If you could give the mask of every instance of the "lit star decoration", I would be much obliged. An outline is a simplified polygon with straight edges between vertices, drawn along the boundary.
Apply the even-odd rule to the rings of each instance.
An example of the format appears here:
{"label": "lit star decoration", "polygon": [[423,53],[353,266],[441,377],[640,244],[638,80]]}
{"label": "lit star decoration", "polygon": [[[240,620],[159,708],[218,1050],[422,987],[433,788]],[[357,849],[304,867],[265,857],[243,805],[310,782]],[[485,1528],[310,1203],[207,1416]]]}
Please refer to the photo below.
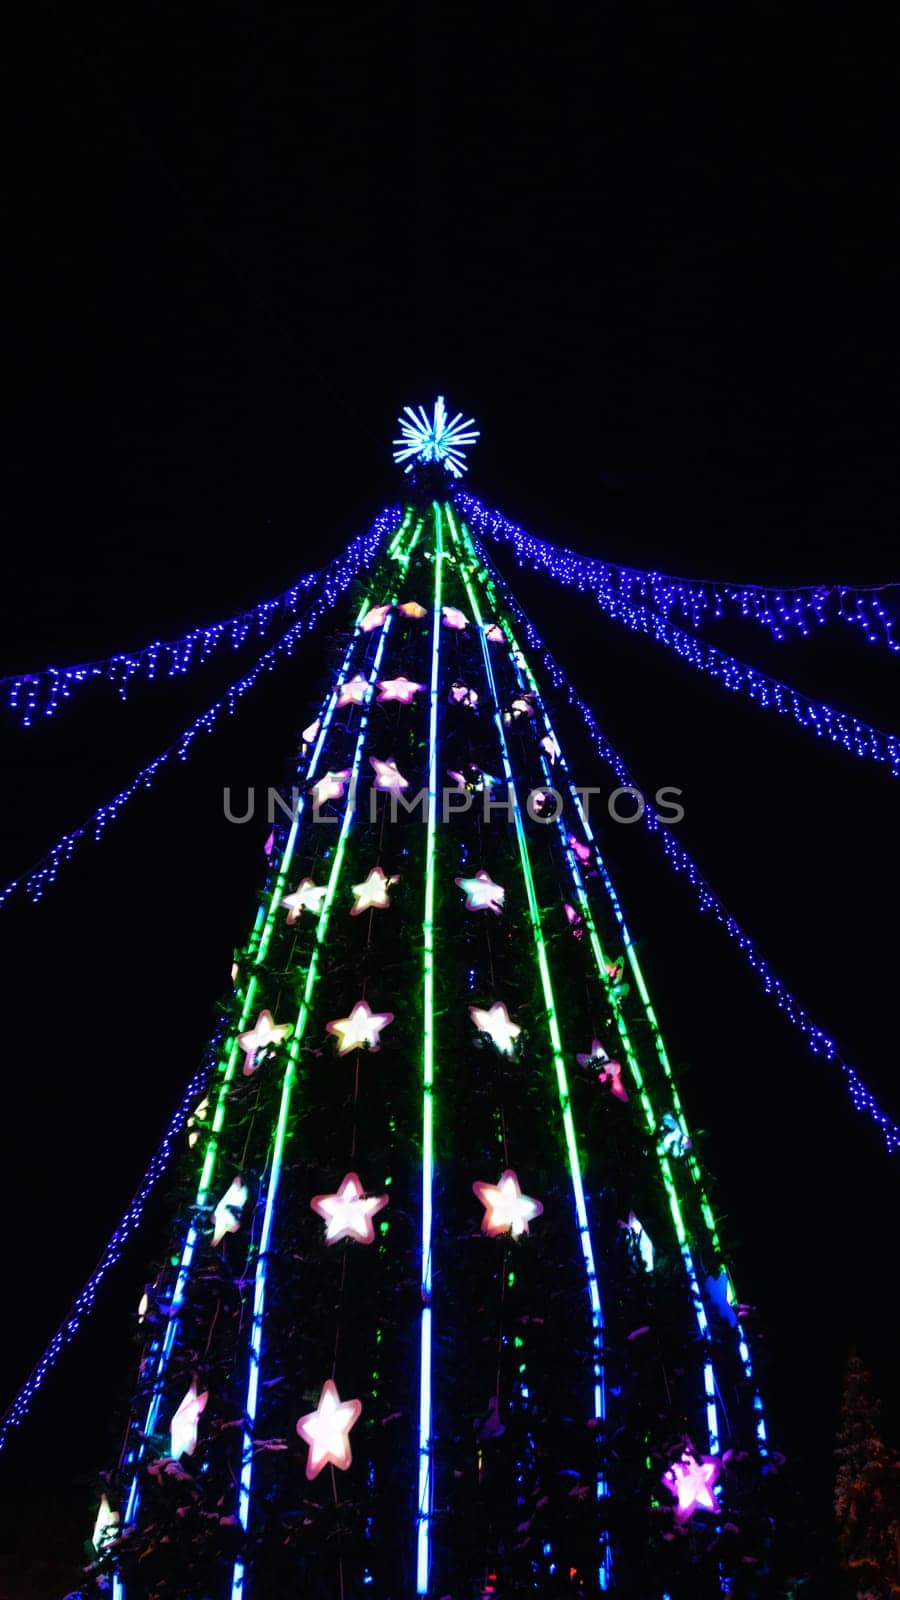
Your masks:
{"label": "lit star decoration", "polygon": [[563,908],[569,928],[574,938],[580,941],[583,935],[583,920],[576,908],[566,901]]}
{"label": "lit star decoration", "polygon": [[676,1462],[663,1474],[662,1482],[678,1501],[675,1511],[676,1520],[680,1523],[687,1521],[697,1509],[717,1511],[718,1506],[712,1491],[719,1477],[720,1463],[715,1457],[705,1457],[698,1461],[690,1450],[685,1450],[680,1460]]}
{"label": "lit star decoration", "polygon": [[217,1246],[226,1235],[238,1231],[240,1227],[240,1214],[248,1198],[248,1191],[240,1178],[236,1178],[216,1206],[214,1212],[214,1229],[212,1241],[213,1246]]}
{"label": "lit star decoration", "polygon": [[260,1064],[260,1054],[279,1045],[292,1034],[292,1024],[275,1025],[272,1014],[267,1008],[260,1012],[253,1029],[240,1034],[237,1041],[239,1048],[244,1051],[246,1057],[243,1069],[244,1076],[250,1076]]}
{"label": "lit star decoration", "polygon": [[200,1125],[206,1122],[208,1117],[210,1104],[209,1097],[205,1096],[197,1105],[192,1114],[188,1117],[186,1125],[188,1132],[188,1144],[191,1149],[198,1142],[202,1129]]}
{"label": "lit star decoration", "polygon": [[627,1102],[629,1097],[621,1078],[622,1068],[619,1062],[610,1058],[599,1040],[593,1039],[590,1053],[578,1053],[576,1059],[579,1066],[583,1068],[597,1068],[599,1081],[603,1083],[609,1083],[611,1093],[622,1102]]}
{"label": "lit star decoration", "polygon": [[466,896],[466,909],[476,911],[484,909],[500,914],[505,896],[505,889],[492,881],[489,874],[483,870],[479,870],[473,878],[456,877],[454,881],[457,887],[461,888]]}
{"label": "lit star decoration", "polygon": [[561,754],[559,746],[556,740],[553,736],[548,734],[540,740],[540,745],[548,757],[551,765],[555,765],[556,761]]}
{"label": "lit star decoration", "polygon": [[495,1047],[503,1054],[512,1055],[514,1051],[515,1041],[521,1033],[521,1027],[511,1021],[505,1003],[496,1002],[488,1009],[483,1009],[473,1005],[468,1008],[470,1016],[475,1026],[480,1032],[488,1034]]}
{"label": "lit star decoration", "polygon": [[301,738],[304,747],[311,745],[317,739],[321,726],[321,720],[318,718],[302,731]]}
{"label": "lit star decoration", "polygon": [[567,836],[567,842],[581,864],[587,864],[591,859],[591,848],[577,839],[576,837],[571,834]]}
{"label": "lit star decoration", "polygon": [[360,624],[361,631],[366,632],[372,631],[376,628],[383,627],[388,614],[391,609],[390,604],[384,604],[371,608],[363,618]]}
{"label": "lit star decoration", "polygon": [[373,1217],[388,1205],[389,1195],[367,1196],[358,1174],[351,1172],[345,1176],[336,1193],[317,1195],[310,1202],[312,1209],[326,1222],[325,1241],[330,1246],[346,1238],[364,1244],[374,1243]]}
{"label": "lit star decoration", "polygon": [[481,1225],[483,1232],[492,1237],[508,1232],[516,1239],[529,1232],[528,1224],[543,1213],[543,1204],[522,1193],[516,1173],[511,1170],[505,1170],[496,1186],[482,1181],[473,1183],[473,1191],[485,1209]]}
{"label": "lit star decoration", "polygon": [[352,678],[339,686],[338,707],[341,708],[351,704],[362,705],[365,700],[369,686],[367,681],[361,674],[357,674]]}
{"label": "lit star decoration", "polygon": [[680,1158],[692,1147],[692,1141],[684,1132],[672,1112],[666,1112],[661,1120],[662,1137],[660,1143],[660,1148],[664,1154]]}
{"label": "lit star decoration", "polygon": [[323,1386],[316,1410],[299,1418],[296,1425],[297,1434],[310,1446],[306,1467],[306,1478],[312,1481],[327,1464],[344,1471],[351,1465],[352,1455],[348,1434],[362,1412],[362,1403],[357,1399],[341,1401],[335,1384],[330,1378]]}
{"label": "lit star decoration", "polygon": [[620,1222],[619,1226],[629,1231],[636,1239],[641,1259],[645,1268],[649,1272],[654,1271],[655,1253],[653,1244],[635,1213],[630,1211],[627,1222]]}
{"label": "lit star decoration", "polygon": [[393,701],[407,705],[411,704],[416,693],[421,692],[426,688],[424,684],[412,681],[401,675],[394,679],[378,681],[379,692],[377,703],[381,704]]}
{"label": "lit star decoration", "polygon": [[329,771],[311,787],[310,791],[316,808],[331,799],[339,799],[343,797],[347,781],[350,777],[350,768],[337,772]]}
{"label": "lit star decoration", "polygon": [[382,761],[375,757],[370,757],[369,761],[375,773],[374,787],[381,792],[398,793],[408,788],[409,784],[399,771],[393,759]]}
{"label": "lit star decoration", "polygon": [[172,1459],[177,1460],[183,1455],[193,1455],[198,1441],[198,1423],[208,1401],[208,1391],[198,1393],[196,1377],[194,1379],[172,1418],[170,1426]]}
{"label": "lit star decoration", "polygon": [[462,705],[473,710],[477,705],[479,696],[477,692],[461,682],[455,682],[451,687],[448,697],[448,703]]}
{"label": "lit star decoration", "polygon": [[417,464],[440,463],[454,478],[461,479],[466,469],[465,449],[475,443],[480,435],[472,419],[464,419],[461,412],[449,420],[444,396],[437,396],[432,419],[420,405],[417,410],[405,405],[403,414],[398,419],[401,437],[394,440],[394,460],[399,464],[408,463],[403,467],[406,474],[411,473]]}
{"label": "lit star decoration", "polygon": [[92,1535],[92,1542],[94,1549],[99,1551],[115,1536],[119,1526],[119,1513],[111,1509],[106,1493],[102,1492]]}
{"label": "lit star decoration", "polygon": [[280,905],[288,908],[287,924],[294,924],[305,910],[316,916],[320,914],[323,901],[327,893],[327,888],[315,886],[312,879],[304,878],[293,893],[283,898]]}
{"label": "lit star decoration", "polygon": [[424,618],[427,614],[427,609],[415,601],[407,601],[398,606],[399,613],[409,619],[417,620]]}
{"label": "lit star decoration", "polygon": [[391,903],[387,890],[399,881],[396,875],[387,877],[378,865],[370,870],[365,882],[351,886],[356,902],[350,912],[350,916],[357,916],[370,909],[389,908]]}
{"label": "lit star decoration", "polygon": [[468,620],[464,613],[458,608],[451,606],[442,606],[442,612],[444,625],[452,629],[460,631],[464,630],[468,625]]}
{"label": "lit star decoration", "polygon": [[484,629],[486,639],[492,643],[502,643],[506,639],[502,629],[495,623],[487,623]]}
{"label": "lit star decoration", "polygon": [[338,1054],[342,1055],[364,1046],[374,1053],[380,1049],[380,1031],[394,1020],[394,1013],[373,1013],[366,1000],[359,1000],[348,1017],[326,1022],[326,1031],[339,1038]]}

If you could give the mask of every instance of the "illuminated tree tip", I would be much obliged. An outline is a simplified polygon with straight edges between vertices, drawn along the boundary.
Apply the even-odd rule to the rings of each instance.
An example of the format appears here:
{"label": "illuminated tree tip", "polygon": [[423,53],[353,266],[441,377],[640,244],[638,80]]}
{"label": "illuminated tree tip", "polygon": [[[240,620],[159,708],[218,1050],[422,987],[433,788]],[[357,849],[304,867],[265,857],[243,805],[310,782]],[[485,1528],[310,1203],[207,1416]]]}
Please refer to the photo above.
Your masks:
{"label": "illuminated tree tip", "polygon": [[449,420],[444,396],[437,396],[432,418],[421,405],[416,409],[406,405],[398,421],[402,436],[392,441],[395,447],[392,458],[399,464],[404,464],[404,472],[409,475],[419,464],[438,463],[455,478],[461,479],[467,467],[465,449],[475,443],[480,436],[472,418],[464,419],[461,411]]}

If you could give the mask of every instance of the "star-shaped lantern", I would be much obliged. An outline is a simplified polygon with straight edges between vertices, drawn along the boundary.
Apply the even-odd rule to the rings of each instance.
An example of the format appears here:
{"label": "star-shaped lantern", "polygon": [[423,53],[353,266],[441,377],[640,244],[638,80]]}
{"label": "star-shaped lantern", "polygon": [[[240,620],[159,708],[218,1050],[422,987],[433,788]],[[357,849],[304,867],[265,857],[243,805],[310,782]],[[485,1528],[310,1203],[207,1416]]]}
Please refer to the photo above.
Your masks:
{"label": "star-shaped lantern", "polygon": [[248,1191],[240,1178],[236,1178],[216,1206],[214,1212],[214,1229],[212,1241],[213,1246],[218,1245],[227,1233],[234,1233],[240,1229],[240,1214],[248,1198]]}
{"label": "star-shaped lantern", "polygon": [[359,674],[339,686],[338,708],[351,704],[362,705],[365,700],[369,686],[367,680]]}
{"label": "star-shaped lantern", "polygon": [[350,1016],[326,1022],[326,1030],[339,1039],[338,1054],[342,1055],[364,1046],[375,1053],[380,1047],[379,1035],[382,1029],[393,1021],[394,1013],[373,1013],[366,1000],[361,1000],[355,1004]]}
{"label": "star-shaped lantern", "polygon": [[457,887],[461,888],[466,896],[466,909],[476,911],[481,909],[490,910],[499,915],[505,896],[505,889],[493,882],[489,874],[483,870],[479,870],[473,878],[456,877],[454,881]]}
{"label": "star-shaped lantern", "polygon": [[535,709],[531,701],[531,694],[522,694],[514,698],[504,720],[517,720],[522,717],[531,718],[535,716]]}
{"label": "star-shaped lantern", "polygon": [[112,1509],[105,1491],[101,1496],[92,1536],[92,1543],[95,1550],[99,1551],[112,1539],[116,1537],[120,1521],[119,1512]]}
{"label": "star-shaped lantern", "polygon": [[627,1222],[620,1222],[619,1226],[629,1231],[637,1245],[641,1260],[647,1272],[654,1271],[655,1253],[653,1244],[640,1221],[634,1212],[630,1210]]}
{"label": "star-shaped lantern", "polygon": [[460,681],[455,681],[451,687],[448,696],[448,702],[473,709],[477,706],[479,696],[477,692]]}
{"label": "star-shaped lantern", "polygon": [[673,1463],[662,1477],[663,1484],[676,1498],[675,1516],[679,1523],[688,1521],[697,1509],[717,1511],[718,1505],[713,1492],[720,1470],[719,1459],[712,1457],[704,1457],[698,1460],[690,1449],[686,1449],[679,1460]]}
{"label": "star-shaped lantern", "polygon": [[629,1097],[621,1078],[622,1068],[619,1062],[610,1058],[600,1042],[594,1038],[590,1053],[577,1053],[576,1058],[579,1067],[596,1069],[600,1083],[609,1083],[610,1091],[620,1101],[627,1102]]}
{"label": "star-shaped lantern", "polygon": [[278,1046],[290,1037],[293,1030],[291,1024],[275,1025],[272,1014],[267,1008],[260,1012],[253,1029],[239,1035],[237,1042],[240,1049],[244,1051],[246,1057],[243,1069],[244,1076],[250,1076],[260,1064],[260,1058],[266,1052]]}
{"label": "star-shaped lantern", "polygon": [[351,1465],[352,1455],[348,1434],[361,1414],[363,1404],[357,1399],[341,1401],[335,1384],[330,1378],[323,1386],[316,1410],[299,1418],[296,1425],[297,1433],[310,1446],[306,1467],[306,1479],[314,1479],[325,1466],[330,1464],[344,1471]]}
{"label": "star-shaped lantern", "polygon": [[581,940],[583,933],[583,918],[576,908],[569,903],[565,902],[563,908],[569,928],[574,938]]}
{"label": "star-shaped lantern", "polygon": [[186,1124],[188,1132],[188,1144],[191,1149],[198,1142],[202,1129],[200,1125],[205,1123],[208,1117],[210,1104],[209,1097],[205,1096],[194,1109],[193,1113],[188,1118]]}
{"label": "star-shaped lantern", "polygon": [[684,1132],[673,1113],[665,1112],[660,1122],[661,1134],[660,1149],[665,1154],[679,1158],[683,1157],[692,1146],[692,1141]]}
{"label": "star-shaped lantern", "polygon": [[302,731],[301,738],[304,748],[310,745],[317,739],[321,726],[321,720],[317,718]]}
{"label": "star-shaped lantern", "polygon": [[365,881],[352,886],[352,891],[355,897],[355,903],[350,912],[350,916],[356,916],[370,909],[389,908],[391,903],[388,889],[399,881],[397,876],[386,876],[380,866],[375,866],[370,871]]}
{"label": "star-shaped lantern", "polygon": [[552,735],[546,734],[540,741],[540,746],[548,756],[551,765],[555,765],[556,760],[560,757],[561,753],[559,745]]}
{"label": "star-shaped lantern", "polygon": [[392,608],[389,603],[370,608],[360,623],[361,631],[366,632],[372,631],[376,628],[383,627],[388,614]]}
{"label": "star-shaped lantern", "polygon": [[505,638],[503,631],[497,623],[493,622],[484,625],[485,638],[492,643],[502,643]]}
{"label": "star-shaped lantern", "polygon": [[327,893],[327,888],[315,886],[312,879],[304,878],[293,893],[283,898],[280,905],[288,908],[287,924],[294,924],[305,910],[316,916],[320,914],[323,901]]}
{"label": "star-shaped lantern", "polygon": [[587,864],[591,859],[591,848],[577,839],[574,835],[569,834],[567,837],[567,842],[580,863]]}
{"label": "star-shaped lantern", "polygon": [[339,799],[343,797],[347,781],[350,777],[350,768],[337,772],[329,771],[324,774],[322,778],[312,785],[310,790],[316,809],[330,799]]}
{"label": "star-shaped lantern", "polygon": [[515,1041],[521,1033],[521,1027],[511,1021],[505,1003],[495,1002],[488,1010],[475,1006],[469,1006],[469,1014],[476,1028],[490,1037],[492,1042],[502,1054],[513,1055]]}
{"label": "star-shaped lantern", "polygon": [[173,1416],[170,1423],[171,1443],[171,1457],[176,1461],[183,1455],[193,1455],[197,1444],[199,1419],[205,1408],[208,1400],[208,1391],[198,1392],[196,1378],[193,1378],[190,1387]]}
{"label": "star-shaped lantern", "polygon": [[481,1225],[483,1232],[493,1237],[508,1232],[516,1239],[529,1231],[528,1224],[543,1213],[543,1204],[521,1192],[516,1173],[511,1170],[505,1170],[497,1185],[481,1182],[472,1183],[473,1191],[485,1209]]}
{"label": "star-shaped lantern", "polygon": [[427,614],[426,608],[415,601],[402,602],[398,607],[400,614],[409,619],[419,619],[424,618]]}
{"label": "star-shaped lantern", "polygon": [[351,1172],[346,1175],[336,1193],[317,1195],[310,1202],[312,1209],[326,1222],[325,1241],[328,1246],[346,1238],[366,1245],[374,1242],[373,1217],[388,1205],[389,1195],[367,1196],[358,1174]]}
{"label": "star-shaped lantern", "polygon": [[393,759],[382,761],[375,757],[370,757],[369,761],[375,773],[374,785],[376,790],[383,792],[398,793],[408,788],[409,784],[399,771]]}
{"label": "star-shaped lantern", "polygon": [[408,680],[405,676],[401,675],[394,679],[378,681],[379,692],[377,703],[381,704],[393,701],[406,705],[411,704],[416,693],[424,691],[426,685]]}
{"label": "star-shaped lantern", "polygon": [[450,606],[442,606],[442,612],[444,625],[452,629],[461,631],[468,626],[468,619],[460,609]]}

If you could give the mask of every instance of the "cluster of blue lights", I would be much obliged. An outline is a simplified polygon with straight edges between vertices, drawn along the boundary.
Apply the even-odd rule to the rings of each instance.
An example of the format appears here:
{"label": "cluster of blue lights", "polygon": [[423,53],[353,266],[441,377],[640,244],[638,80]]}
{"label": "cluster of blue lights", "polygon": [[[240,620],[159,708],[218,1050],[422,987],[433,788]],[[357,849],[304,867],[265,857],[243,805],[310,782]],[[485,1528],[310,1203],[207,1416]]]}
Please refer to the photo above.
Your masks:
{"label": "cluster of blue lights", "polygon": [[34,902],[41,899],[79,844],[89,837],[97,842],[135,794],[151,787],[161,769],[174,758],[185,761],[197,735],[212,732],[222,711],[232,715],[241,699],[252,689],[264,671],[272,671],[283,656],[290,655],[303,636],[315,627],[325,613],[330,610],[358,572],[371,564],[385,536],[399,526],[402,513],[392,510],[381,513],[369,530],[352,541],[341,555],[321,572],[319,589],[309,610],[257,661],[249,672],[230,686],[226,693],[192,722],[179,738],[139,771],[129,783],[78,828],[63,835],[27,874],[8,883],[0,892],[0,906],[20,891]]}
{"label": "cluster of blue lights", "polygon": [[[648,801],[640,819],[660,842],[670,867],[690,882],[700,911],[712,914],[741,952],[761,982],[764,989],[803,1036],[811,1052],[841,1067],[855,1109],[869,1117],[879,1128],[890,1153],[900,1152],[900,1125],[885,1112],[853,1066],[844,1059],[835,1041],[809,1016],[748,935],[711,888],[695,863]],[[600,728],[590,706],[581,698],[535,628],[492,567],[493,578],[533,648],[539,653],[554,686],[564,692],[570,705],[577,710],[600,756],[615,774],[622,787],[637,787],[625,763]],[[482,560],[486,560],[483,550],[478,550]]]}
{"label": "cluster of blue lights", "polygon": [[454,501],[479,533],[514,545],[519,565],[544,570],[563,582],[630,607],[646,603],[663,617],[675,616],[695,628],[707,621],[737,616],[764,628],[780,642],[790,635],[809,636],[822,627],[836,621],[860,628],[867,641],[900,652],[900,642],[893,637],[893,621],[878,596],[900,589],[900,583],[871,586],[834,584],[782,587],[683,578],[592,559],[536,538],[471,495],[458,490]]}
{"label": "cluster of blue lights", "polygon": [[409,475],[418,464],[438,463],[455,478],[461,479],[468,465],[463,451],[476,442],[480,435],[471,418],[463,420],[462,412],[448,420],[446,405],[443,396],[437,396],[433,417],[429,418],[422,405],[416,411],[410,406],[404,407],[404,415],[397,419],[402,436],[394,441],[394,460],[399,464],[405,464],[404,471]]}

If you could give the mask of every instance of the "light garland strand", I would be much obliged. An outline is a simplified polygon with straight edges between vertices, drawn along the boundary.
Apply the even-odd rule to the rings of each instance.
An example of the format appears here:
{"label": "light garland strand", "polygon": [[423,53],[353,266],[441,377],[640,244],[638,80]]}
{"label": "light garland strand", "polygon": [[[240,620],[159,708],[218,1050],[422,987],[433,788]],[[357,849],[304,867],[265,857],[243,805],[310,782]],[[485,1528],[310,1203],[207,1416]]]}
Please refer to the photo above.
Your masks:
{"label": "light garland strand", "polygon": [[674,615],[696,629],[706,620],[716,621],[728,616],[747,620],[767,630],[778,642],[795,633],[805,637],[834,622],[859,627],[868,643],[882,646],[893,652],[900,651],[900,643],[892,637],[894,623],[878,595],[900,590],[900,583],[858,586],[837,583],[780,587],[680,577],[628,567],[588,557],[537,538],[464,491],[457,491],[454,501],[481,535],[513,545],[519,565],[545,569],[563,582],[630,607],[645,603],[666,619]]}
{"label": "light garland strand", "polygon": [[[744,956],[770,996],[804,1038],[811,1052],[841,1066],[855,1110],[868,1116],[879,1127],[890,1154],[900,1152],[900,1126],[882,1108],[829,1034],[815,1023],[767,961],[754,942],[719,899],[687,851],[677,841],[648,801],[639,819],[658,839],[671,869],[689,880],[701,912],[710,912]],[[564,692],[569,704],[578,711],[599,755],[625,788],[638,788],[625,763],[600,728],[593,712],[575,689],[565,673],[497,573],[495,577],[509,607],[535,651],[539,652],[553,685]],[[484,551],[479,549],[479,559],[488,564]]]}

